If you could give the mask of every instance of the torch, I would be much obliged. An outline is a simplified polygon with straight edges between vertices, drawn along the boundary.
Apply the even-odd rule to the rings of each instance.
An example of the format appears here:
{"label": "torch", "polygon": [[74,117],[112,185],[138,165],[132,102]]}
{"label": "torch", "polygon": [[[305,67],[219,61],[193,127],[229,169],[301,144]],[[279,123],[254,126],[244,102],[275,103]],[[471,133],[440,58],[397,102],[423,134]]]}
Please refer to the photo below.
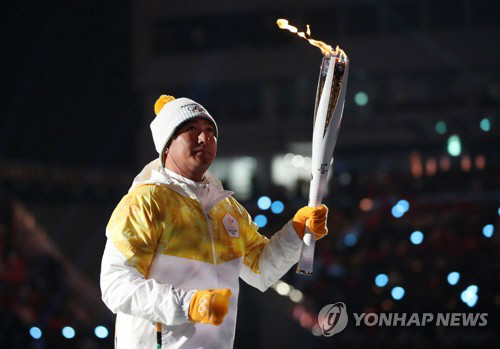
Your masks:
{"label": "torch", "polygon": [[[308,206],[321,206],[321,204],[327,181],[328,172],[333,161],[333,152],[336,144],[343,112],[347,83],[349,62],[345,53],[338,46],[334,51],[330,45],[311,39],[309,25],[306,33],[297,31],[295,27],[289,25],[287,20],[280,19],[276,22],[280,28],[289,30],[308,40],[312,44],[320,48],[324,56],[322,61],[317,88],[315,105],[312,144],[312,167]],[[313,270],[315,236],[306,228],[300,258],[297,269],[297,273],[306,274],[311,274]]]}

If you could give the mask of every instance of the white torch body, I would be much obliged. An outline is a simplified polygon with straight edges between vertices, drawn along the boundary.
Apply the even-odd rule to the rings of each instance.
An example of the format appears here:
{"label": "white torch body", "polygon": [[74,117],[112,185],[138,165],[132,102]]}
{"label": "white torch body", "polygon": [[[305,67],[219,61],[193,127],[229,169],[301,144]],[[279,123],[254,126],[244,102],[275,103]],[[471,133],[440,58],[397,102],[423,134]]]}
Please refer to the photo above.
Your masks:
{"label": "white torch body", "polygon": [[[312,142],[312,166],[308,205],[316,207],[321,205],[327,182],[328,173],[332,162],[332,158],[342,118],[347,84],[349,62],[345,54],[341,53],[334,55],[325,56],[322,62],[318,84]],[[297,269],[297,273],[306,274],[311,274],[313,270],[314,253],[315,239],[313,234],[306,227],[306,232],[303,239],[303,244],[300,258]]]}

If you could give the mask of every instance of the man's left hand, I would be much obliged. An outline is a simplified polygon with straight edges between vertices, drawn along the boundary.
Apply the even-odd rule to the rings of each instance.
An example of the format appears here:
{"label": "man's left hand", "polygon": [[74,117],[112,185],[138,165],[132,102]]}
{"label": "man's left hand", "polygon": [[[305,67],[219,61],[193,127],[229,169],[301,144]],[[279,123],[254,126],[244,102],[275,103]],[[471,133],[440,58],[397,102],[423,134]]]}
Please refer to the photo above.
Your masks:
{"label": "man's left hand", "polygon": [[314,234],[317,241],[323,237],[328,234],[328,229],[326,224],[327,220],[328,209],[326,205],[322,205],[317,207],[306,206],[299,209],[293,218],[292,223],[295,230],[298,235],[302,239],[305,233],[305,229],[306,225],[310,232]]}

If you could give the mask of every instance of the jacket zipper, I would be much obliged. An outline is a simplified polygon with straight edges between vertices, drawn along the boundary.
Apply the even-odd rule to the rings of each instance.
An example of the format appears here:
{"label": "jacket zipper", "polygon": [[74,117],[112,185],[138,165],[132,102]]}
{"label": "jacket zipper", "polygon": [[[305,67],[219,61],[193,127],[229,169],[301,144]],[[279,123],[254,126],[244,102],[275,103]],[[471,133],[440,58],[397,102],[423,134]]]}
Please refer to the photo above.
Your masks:
{"label": "jacket zipper", "polygon": [[220,287],[220,276],[217,264],[216,253],[215,247],[214,238],[211,221],[211,217],[210,216],[205,210],[206,209],[202,209],[204,213],[205,217],[207,221],[208,226],[211,238],[212,249],[214,265],[215,268],[217,273],[217,278],[218,284]]}

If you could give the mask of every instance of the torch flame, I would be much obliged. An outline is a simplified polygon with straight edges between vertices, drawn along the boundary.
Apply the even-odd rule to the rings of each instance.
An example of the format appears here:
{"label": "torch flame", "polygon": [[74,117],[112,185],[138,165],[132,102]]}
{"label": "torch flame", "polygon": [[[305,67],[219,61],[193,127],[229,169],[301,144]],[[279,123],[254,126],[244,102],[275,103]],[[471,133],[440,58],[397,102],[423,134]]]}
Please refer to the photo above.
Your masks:
{"label": "torch flame", "polygon": [[278,19],[277,22],[278,27],[282,29],[286,29],[293,33],[295,33],[301,37],[305,39],[312,45],[318,47],[325,56],[329,56],[334,55],[339,56],[339,58],[343,60],[347,59],[347,56],[343,50],[336,46],[335,50],[329,45],[321,41],[315,40],[311,38],[311,32],[309,24],[306,27],[306,33],[298,31],[297,27],[293,26],[289,24],[288,20],[284,19]]}
{"label": "torch flame", "polygon": [[286,29],[293,33],[297,33],[298,31],[299,30],[295,27],[288,24],[289,23],[288,20],[284,19],[278,19],[277,21],[277,25],[282,29]]}

